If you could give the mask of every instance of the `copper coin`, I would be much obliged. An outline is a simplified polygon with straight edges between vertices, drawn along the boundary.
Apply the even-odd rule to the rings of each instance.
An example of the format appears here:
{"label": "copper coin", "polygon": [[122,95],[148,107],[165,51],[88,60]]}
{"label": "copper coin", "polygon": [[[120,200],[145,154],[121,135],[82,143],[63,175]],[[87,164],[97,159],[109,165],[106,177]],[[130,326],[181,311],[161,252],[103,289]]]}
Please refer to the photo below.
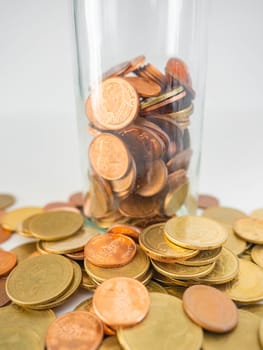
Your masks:
{"label": "copper coin", "polygon": [[4,306],[11,302],[11,301],[8,296],[6,292],[5,286],[6,284],[6,279],[2,278],[0,280],[0,307]]}
{"label": "copper coin", "polygon": [[171,190],[176,188],[188,181],[187,180],[186,172],[184,169],[180,169],[168,175],[168,182],[167,180],[168,185],[167,187]]}
{"label": "copper coin", "polygon": [[107,233],[107,234],[100,235],[96,236],[89,240],[84,249],[85,253],[85,258],[95,266],[104,267],[119,267],[125,265],[131,261],[135,255],[136,251],[136,245],[134,241],[130,238],[124,235]]}
{"label": "copper coin", "polygon": [[69,208],[69,207],[73,208],[73,204],[72,204],[69,202],[61,202],[57,201],[59,202],[51,202],[45,205],[43,208],[44,211],[49,211],[55,209],[63,209],[64,211],[64,208]]}
{"label": "copper coin", "polygon": [[187,170],[189,166],[193,151],[189,148],[188,148],[179,153],[178,153],[167,162],[167,166],[169,173],[171,173],[179,169],[183,169]]}
{"label": "copper coin", "polygon": [[205,209],[211,207],[218,206],[220,205],[219,201],[216,197],[209,195],[204,194],[200,194],[198,197],[198,208]]}
{"label": "copper coin", "polygon": [[9,239],[11,236],[12,232],[5,229],[0,226],[0,243],[2,243]]}
{"label": "copper coin", "polygon": [[14,253],[2,250],[1,248],[0,250],[0,276],[4,276],[8,274],[15,266],[17,261],[16,256]]}
{"label": "copper coin", "polygon": [[159,95],[161,91],[161,86],[156,83],[150,80],[139,77],[126,77],[125,79],[134,87],[139,95],[143,97],[150,97],[157,96]]}
{"label": "copper coin", "polygon": [[135,226],[127,224],[116,224],[107,229],[107,233],[116,233],[129,236],[130,237],[137,241],[141,232],[141,229]]}
{"label": "copper coin", "polygon": [[139,108],[139,97],[134,87],[129,82],[122,78],[109,78],[101,83],[99,90],[94,91],[87,101],[86,106],[86,113],[91,122],[100,129],[109,130],[119,130],[129,125],[137,116]]}
{"label": "copper coin", "polygon": [[[102,321],[103,325],[104,334],[109,335],[116,335],[116,330],[113,329],[103,322]],[[93,307],[92,302],[91,303],[88,308],[87,311],[88,311],[96,315],[96,314]]]}
{"label": "copper coin", "polygon": [[143,320],[149,311],[150,303],[149,292],[143,284],[131,278],[119,277],[115,277],[107,280],[97,287],[93,297],[93,306],[95,312],[101,320],[110,326],[115,327],[129,327],[137,324]]}
{"label": "copper coin", "polygon": [[103,80],[107,79],[111,77],[114,77],[119,76],[125,73],[130,66],[130,61],[126,61],[124,62],[117,64],[119,65],[114,66],[109,69],[104,73],[103,74],[102,78]]}
{"label": "copper coin", "polygon": [[192,321],[207,330],[218,333],[224,333],[233,329],[238,324],[238,313],[237,308],[233,301],[225,294],[217,289],[216,288],[204,285],[196,285],[188,288],[183,295],[183,306],[185,311]]}
{"label": "copper coin", "polygon": [[148,77],[152,79],[158,83],[160,83],[162,85],[166,85],[167,80],[166,79],[165,75],[157,68],[153,65],[149,63],[145,66],[145,72]]}
{"label": "copper coin", "polygon": [[168,174],[167,169],[164,162],[160,159],[152,162],[147,171],[145,175],[137,184],[136,193],[144,197],[150,197],[158,193],[163,189],[167,182],[167,178]]}
{"label": "copper coin", "polygon": [[134,58],[129,61],[130,65],[126,71],[125,70],[125,74],[127,74],[134,71],[144,64],[145,62],[145,56],[143,55],[139,55],[141,56],[138,56]]}
{"label": "copper coin", "polygon": [[69,204],[70,202],[73,206],[77,207],[82,208],[84,204],[84,197],[82,192],[78,192],[73,194],[69,197]]}
{"label": "copper coin", "polygon": [[130,158],[129,153],[127,148],[123,142],[120,138],[114,135],[107,133],[102,133],[93,139],[90,145],[89,150],[89,158],[92,166],[97,174],[108,180],[116,180],[122,178],[127,172],[129,168],[130,162]]}
{"label": "copper coin", "polygon": [[87,131],[90,135],[95,136],[96,136],[102,133],[101,132],[101,131],[90,125],[87,126]]}
{"label": "copper coin", "polygon": [[158,212],[158,210],[160,206],[160,204],[156,198],[150,198],[144,197],[137,195],[130,195],[130,196],[123,200],[119,202],[119,209],[121,213],[125,216],[139,218],[147,218],[155,216]]}
{"label": "copper coin", "polygon": [[81,251],[72,253],[68,253],[64,255],[70,258],[70,259],[80,261],[84,260],[84,250]]}
{"label": "copper coin", "polygon": [[96,350],[100,344],[103,338],[103,326],[101,321],[92,313],[85,311],[74,311],[66,314],[52,322],[48,329],[46,337],[46,344],[47,350],[58,350],[77,349],[81,350],[83,349]]}
{"label": "copper coin", "polygon": [[134,161],[132,158],[130,167],[128,171],[125,175],[125,176],[117,180],[111,181],[111,184],[113,192],[124,192],[128,191],[128,192],[132,191],[133,188],[135,184],[136,174],[136,166]]}
{"label": "copper coin", "polygon": [[0,209],[0,218],[2,216],[6,213],[5,210]]}

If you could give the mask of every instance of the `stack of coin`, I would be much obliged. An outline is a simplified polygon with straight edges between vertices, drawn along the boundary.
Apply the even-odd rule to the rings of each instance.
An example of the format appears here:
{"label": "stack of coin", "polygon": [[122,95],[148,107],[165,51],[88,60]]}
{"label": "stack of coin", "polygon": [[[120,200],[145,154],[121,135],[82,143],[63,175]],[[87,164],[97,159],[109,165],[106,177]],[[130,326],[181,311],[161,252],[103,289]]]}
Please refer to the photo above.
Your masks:
{"label": "stack of coin", "polygon": [[192,153],[190,144],[189,117],[193,112],[193,106],[192,101],[195,96],[187,66],[183,61],[177,58],[170,58],[166,64],[164,74],[151,64],[145,64],[145,56],[140,56],[112,68],[103,75],[103,80],[93,88],[86,102],[86,112],[89,122],[88,131],[92,138],[88,151],[88,155],[91,168],[89,172],[90,191],[86,196],[84,202],[84,211],[85,215],[95,220],[97,224],[106,227],[116,222],[132,221],[137,218],[147,218],[172,216],[184,205],[188,192],[188,182],[187,171]]}

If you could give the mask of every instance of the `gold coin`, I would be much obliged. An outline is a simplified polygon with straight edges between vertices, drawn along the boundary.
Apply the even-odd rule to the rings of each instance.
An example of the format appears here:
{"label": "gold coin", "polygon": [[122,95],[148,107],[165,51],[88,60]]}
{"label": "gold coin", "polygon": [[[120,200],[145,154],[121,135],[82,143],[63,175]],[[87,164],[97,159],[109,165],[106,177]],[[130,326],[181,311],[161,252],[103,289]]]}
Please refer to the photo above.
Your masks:
{"label": "gold coin", "polygon": [[186,266],[178,264],[174,264],[164,263],[152,260],[152,264],[155,269],[160,273],[163,274],[168,277],[178,279],[184,280],[200,277],[207,275],[212,271],[215,265],[215,263],[210,264],[202,266]]}
{"label": "gold coin", "polygon": [[21,245],[14,247],[16,248],[11,249],[11,252],[15,253],[15,254],[17,258],[17,262],[19,263],[24,260],[26,259],[36,252],[36,242],[28,242],[30,243],[25,243]]}
{"label": "gold coin", "polygon": [[75,307],[74,311],[87,311],[89,312],[92,305],[92,296],[89,297],[89,298],[83,301]]}
{"label": "gold coin", "polygon": [[245,213],[239,210],[232,208],[216,206],[214,207],[210,207],[203,211],[202,216],[204,216],[217,221],[221,223],[229,225],[233,225],[235,221],[241,218],[246,217]]}
{"label": "gold coin", "polygon": [[249,242],[257,244],[263,244],[263,219],[258,219],[250,217],[245,217],[247,218],[242,218],[238,220],[234,223],[233,228],[236,234],[243,239]]}
{"label": "gold coin", "polygon": [[58,255],[52,254],[48,255],[43,255],[24,260],[10,273],[6,283],[6,291],[10,299],[16,303],[25,306],[31,306],[50,302],[60,296],[69,286],[73,277],[73,268],[72,264],[68,259]]}
{"label": "gold coin", "polygon": [[173,286],[175,284],[174,279],[170,278],[159,273],[158,271],[154,270],[153,277],[153,279],[159,283],[160,283],[166,287],[167,286]]}
{"label": "gold coin", "polygon": [[[44,342],[47,330],[49,326],[56,318],[54,313],[52,310],[38,311],[23,308],[15,304],[12,304],[5,307],[0,308],[0,329],[7,327],[19,327],[25,329],[29,329],[37,333],[39,337],[39,342],[42,346],[42,350],[44,347]],[[31,349],[29,346],[26,350]]]}
{"label": "gold coin", "polygon": [[154,281],[151,280],[147,285],[146,288],[147,288],[149,292],[155,292],[167,294],[167,292],[165,288],[158,283]]}
{"label": "gold coin", "polygon": [[87,242],[94,236],[99,234],[99,233],[96,229],[89,227],[83,227],[73,235],[65,239],[56,241],[42,241],[42,246],[44,250],[50,253],[63,254],[76,252],[82,250]]}
{"label": "gold coin", "polygon": [[232,227],[233,226],[227,225],[225,224],[224,226],[226,229],[228,233],[228,237],[226,242],[222,245],[225,247],[229,249],[234,253],[237,255],[241,254],[246,250],[247,246],[247,242],[236,235]]}
{"label": "gold coin", "polygon": [[139,237],[139,241],[140,245],[145,252],[152,258],[159,261],[163,262],[167,261],[168,262],[174,262],[180,259],[186,259],[194,256],[198,254],[198,250],[192,250],[181,247],[171,243],[168,241],[164,234],[164,222],[159,224],[151,225],[141,232]]}
{"label": "gold coin", "polygon": [[220,255],[215,264],[215,266],[213,270],[207,275],[203,277],[198,279],[198,283],[203,283],[215,285],[216,284],[223,284],[228,282],[232,280],[237,276],[239,269],[239,263],[238,259],[235,254],[226,248],[223,248],[223,249]]}
{"label": "gold coin", "polygon": [[248,311],[260,317],[261,318],[263,318],[263,304],[251,304],[247,305],[242,305],[242,310]]}
{"label": "gold coin", "polygon": [[186,287],[173,285],[174,286],[166,286],[165,288],[168,294],[178,298],[181,299],[182,299],[184,293],[186,289]]}
{"label": "gold coin", "polygon": [[178,121],[181,120],[183,120],[188,117],[194,112],[194,108],[193,104],[190,104],[190,106],[182,110],[176,112],[168,113],[167,112],[166,116],[174,119]]}
{"label": "gold coin", "polygon": [[259,219],[263,219],[263,208],[259,208],[261,209],[257,209],[251,212],[253,213],[250,214],[250,218],[251,217]]}
{"label": "gold coin", "polygon": [[158,103],[162,102],[179,94],[183,92],[184,90],[185,89],[181,86],[178,87],[157,97],[150,98],[143,102],[142,102],[140,106],[141,110],[145,109]]}
{"label": "gold coin", "polygon": [[116,336],[112,336],[105,338],[102,343],[98,349],[99,350],[122,350],[122,349]]}
{"label": "gold coin", "polygon": [[262,350],[259,341],[259,332],[260,318],[246,311],[239,310],[239,320],[238,324],[234,330],[230,332],[223,334],[218,334],[210,332],[205,332],[202,347],[203,350],[232,350],[236,349],[241,350],[246,350],[250,349],[257,350]]}
{"label": "gold coin", "polygon": [[227,232],[225,228],[221,225],[215,221],[207,218],[195,216],[182,216],[180,217],[175,217],[167,221],[164,228],[165,233],[167,238],[175,244],[186,248],[203,250],[212,249],[219,247],[226,241],[227,237]]}
{"label": "gold coin", "polygon": [[185,201],[187,197],[189,189],[189,185],[188,182],[186,182],[178,187],[174,190],[168,192],[164,200],[164,212],[167,216],[171,216],[177,212],[181,207]]}
{"label": "gold coin", "polygon": [[150,282],[153,275],[153,270],[151,269],[149,269],[144,275],[136,279],[140,282],[146,286],[147,286],[149,282]]}
{"label": "gold coin", "polygon": [[70,285],[62,295],[57,298],[53,301],[50,302],[37,305],[31,306],[33,309],[40,310],[51,309],[55,307],[57,307],[61,305],[74,294],[80,285],[82,277],[82,274],[80,266],[76,262],[72,261],[71,261],[73,268],[73,279]]}
{"label": "gold coin", "polygon": [[6,350],[10,349],[15,350],[29,350],[27,349],[36,350],[42,350],[43,348],[42,344],[40,343],[40,339],[36,332],[32,330],[22,327],[24,328],[14,327],[4,327],[0,329],[0,347],[2,350]]}
{"label": "gold coin", "polygon": [[149,313],[145,319],[139,324],[130,328],[121,328],[117,330],[117,336],[120,343],[124,350],[132,349],[141,350],[151,349],[152,350],[158,350],[162,349],[169,350],[174,350],[178,345],[181,350],[199,350],[201,346],[203,337],[203,333],[201,328],[193,323],[186,315],[183,309],[181,301],[177,298],[170,295],[158,293],[150,293],[151,304]]}
{"label": "gold coin", "polygon": [[131,262],[124,266],[118,268],[114,268],[110,269],[98,267],[90,263],[86,260],[84,260],[84,264],[86,272],[94,279],[100,282],[102,282],[110,278],[117,277],[129,277],[137,279],[143,276],[148,270],[150,266],[150,261],[148,257],[141,248],[137,245],[137,250],[135,256]]}
{"label": "gold coin", "polygon": [[27,219],[27,218],[36,214],[39,214],[43,212],[43,209],[39,207],[22,207],[24,208],[19,208],[8,212],[3,215],[0,219],[0,223],[3,227],[3,228],[11,231],[15,231],[20,223]]}
{"label": "gold coin", "polygon": [[236,278],[232,281],[224,285],[218,287],[223,291],[227,293],[231,299],[241,304],[246,304],[258,302],[263,300],[263,272],[262,268],[251,262],[243,259],[239,259],[239,272]]}
{"label": "gold coin", "polygon": [[209,250],[205,250],[201,251],[194,257],[189,259],[183,260],[182,261],[178,260],[177,263],[180,264],[187,266],[200,266],[209,264],[215,262],[219,257],[221,253],[222,249],[222,247],[218,247],[220,248],[217,248]]}
{"label": "gold coin", "polygon": [[84,269],[83,271],[82,269],[82,279],[80,285],[80,287],[88,290],[92,291],[96,289],[97,285],[91,278]]}
{"label": "gold coin", "polygon": [[6,194],[0,193],[0,210],[5,209],[11,206],[15,203],[15,198],[14,196],[10,194]]}
{"label": "gold coin", "polygon": [[252,249],[251,253],[251,257],[254,262],[259,266],[263,268],[263,245],[255,245]]}
{"label": "gold coin", "polygon": [[54,212],[46,212],[36,217],[31,220],[29,225],[29,229],[32,235],[37,238],[48,241],[63,239],[74,234],[80,229],[83,224],[84,218],[79,214],[74,212],[66,211],[56,211]]}
{"label": "gold coin", "polygon": [[42,241],[37,241],[36,244],[36,248],[38,253],[42,255],[45,255],[49,254],[46,250],[45,251],[42,245]]}

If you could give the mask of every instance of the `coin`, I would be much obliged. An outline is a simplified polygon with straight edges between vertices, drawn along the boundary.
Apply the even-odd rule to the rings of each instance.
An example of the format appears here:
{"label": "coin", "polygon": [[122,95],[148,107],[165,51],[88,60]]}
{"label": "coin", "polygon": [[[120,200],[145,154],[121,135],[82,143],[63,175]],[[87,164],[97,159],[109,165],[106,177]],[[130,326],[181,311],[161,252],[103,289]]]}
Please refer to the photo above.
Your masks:
{"label": "coin", "polygon": [[257,244],[263,244],[263,219],[259,219],[250,217],[245,217],[247,218],[243,218],[239,219],[234,223],[233,228],[236,234],[241,238],[249,242]]}
{"label": "coin", "polygon": [[[38,340],[42,350],[44,347],[44,340],[48,326],[55,320],[55,316],[54,312],[50,310],[38,311],[23,308],[15,304],[11,304],[0,309],[0,329],[7,327],[14,328],[18,327],[24,330],[31,330],[38,334],[39,340]],[[32,348],[29,346],[24,349],[27,350]],[[10,348],[13,350],[13,347]]]}
{"label": "coin", "polygon": [[86,196],[83,210],[85,215],[89,217],[98,218],[105,217],[110,210],[113,204],[113,197],[111,187],[107,181],[102,178],[98,176],[90,176],[91,187],[90,188],[90,192],[88,196]]}
{"label": "coin", "polygon": [[219,247],[226,241],[227,237],[227,232],[224,227],[215,221],[207,218],[194,216],[183,216],[173,218],[167,221],[165,225],[164,230],[166,237],[174,243],[186,248],[203,250],[212,249]]}
{"label": "coin", "polygon": [[192,88],[192,84],[190,76],[188,72],[188,69],[185,63],[181,59],[172,57],[167,62],[165,69],[166,74],[180,83],[187,87],[193,98],[195,97],[195,93]]}
{"label": "coin", "polygon": [[70,208],[74,208],[73,204],[69,202],[51,202],[47,204],[43,207],[44,212],[45,211],[51,211],[57,209],[65,210],[66,207],[66,209]]}
{"label": "coin", "polygon": [[198,197],[198,207],[202,209],[205,209],[211,207],[219,206],[219,201],[216,197],[209,195],[204,194],[200,194]]}
{"label": "coin", "polygon": [[23,208],[19,208],[5,213],[0,219],[0,224],[4,229],[12,231],[15,231],[19,223],[20,223],[29,217],[35,214],[43,213],[43,209],[39,207],[25,207]]}
{"label": "coin", "polygon": [[185,183],[179,186],[175,189],[173,189],[166,194],[164,201],[164,206],[163,208],[165,215],[170,216],[174,215],[181,207],[185,201],[187,197],[189,189],[189,184],[190,183],[186,182]]}
{"label": "coin", "polygon": [[150,112],[160,108],[183,98],[186,94],[183,87],[181,86],[177,88],[176,88],[157,97],[155,97],[148,99],[148,100],[141,103],[140,108],[145,112]]}
{"label": "coin", "polygon": [[0,243],[2,243],[8,240],[11,236],[11,234],[12,232],[8,230],[6,230],[0,226]]}
{"label": "coin", "polygon": [[131,328],[121,328],[117,330],[117,337],[124,350],[130,349],[143,350],[147,349],[158,350],[162,349],[171,350],[175,350],[175,344],[180,344],[180,350],[199,350],[201,346],[203,335],[202,329],[191,321],[185,314],[183,310],[182,303],[179,299],[166,294],[156,293],[150,293],[151,305],[149,313],[142,323]]}
{"label": "coin", "polygon": [[65,254],[65,256],[73,260],[79,261],[83,261],[84,259],[84,250],[82,250],[77,252],[71,253],[69,253]]}
{"label": "coin", "polygon": [[140,96],[147,97],[151,97],[159,95],[161,91],[161,86],[158,84],[150,80],[144,78],[136,77],[126,77],[125,79],[132,85]]}
{"label": "coin", "polygon": [[228,236],[227,241],[222,245],[230,250],[237,255],[241,254],[246,250],[247,246],[247,242],[236,235],[231,225],[224,225],[228,232]]}
{"label": "coin", "polygon": [[263,268],[263,246],[261,245],[255,245],[252,249],[251,253],[251,257],[254,262],[259,266]]}
{"label": "coin", "polygon": [[5,251],[1,249],[0,250],[0,276],[4,276],[8,274],[15,266],[17,262],[16,255],[12,252]]}
{"label": "coin", "polygon": [[201,251],[195,256],[189,259],[184,260],[180,261],[180,260],[176,262],[187,266],[199,266],[206,265],[212,263],[217,260],[220,256],[222,249],[222,247],[218,247],[220,248],[217,248],[209,250],[205,250]]}
{"label": "coin", "polygon": [[70,195],[69,199],[68,199],[70,203],[76,207],[81,208],[83,207],[84,203],[84,197],[82,192],[77,192]]}
{"label": "coin", "polygon": [[63,211],[58,211],[54,212],[46,212],[32,219],[29,224],[29,229],[32,235],[37,238],[48,241],[63,239],[72,235],[78,231],[83,224],[83,217],[79,214],[71,212]]}
{"label": "coin", "polygon": [[183,296],[183,306],[186,313],[191,320],[206,330],[218,333],[226,333],[233,329],[238,324],[238,313],[237,308],[232,300],[223,293],[215,288],[203,285],[195,285],[195,286],[188,287]]}
{"label": "coin", "polygon": [[208,265],[200,266],[186,266],[178,264],[172,264],[155,261],[152,260],[152,264],[155,269],[160,273],[168,277],[178,279],[184,280],[200,277],[207,275],[212,271],[216,263],[212,263]]}
{"label": "coin", "polygon": [[6,283],[6,279],[5,278],[1,278],[0,281],[0,307],[4,306],[10,303],[11,301],[6,293],[5,287]]}
{"label": "coin", "polygon": [[97,174],[108,180],[116,180],[122,178],[127,172],[129,168],[130,162],[130,157],[127,148],[123,142],[120,138],[112,134],[107,133],[103,133],[95,137],[92,141],[89,147],[89,158],[92,166]]}
{"label": "coin", "polygon": [[109,69],[104,73],[103,74],[102,78],[103,80],[107,79],[111,77],[114,77],[119,76],[125,73],[126,73],[127,70],[131,65],[130,61],[126,61],[121,63]]}
{"label": "coin", "polygon": [[145,60],[146,59],[144,55],[141,55],[137,56],[129,61],[130,65],[128,69],[124,72],[127,74],[131,72],[132,72],[137,69],[144,64]]}
{"label": "coin", "polygon": [[96,290],[93,297],[93,307],[95,312],[101,320],[111,327],[129,327],[140,323],[145,317],[149,311],[150,303],[149,294],[146,288],[139,282],[133,279],[124,277],[118,277],[109,279],[101,284]]}
{"label": "coin", "polygon": [[145,177],[143,177],[139,183],[137,183],[136,193],[144,197],[150,197],[157,194],[158,193],[163,189],[167,182],[167,178],[168,174],[167,169],[164,162],[160,159],[152,162],[147,171],[145,175]]}
{"label": "coin", "polygon": [[30,243],[25,243],[17,246],[10,251],[16,255],[17,259],[18,264],[19,263],[25,259],[31,256],[36,250],[36,242],[28,242]]}
{"label": "coin", "polygon": [[259,219],[263,219],[263,210],[262,208],[258,208],[260,209],[257,209],[253,211],[252,212],[250,215],[251,217]]}
{"label": "coin", "polygon": [[128,194],[134,188],[136,177],[136,166],[134,160],[132,159],[130,167],[127,172],[122,178],[115,180],[111,181],[112,189],[115,192],[124,192],[128,191]]}
{"label": "coin", "polygon": [[246,217],[245,213],[239,210],[232,208],[216,206],[217,207],[212,207],[208,208],[203,211],[202,216],[204,216],[209,218],[220,222],[221,223],[229,225],[233,225],[235,221],[241,218]]}
{"label": "coin", "polygon": [[150,261],[148,257],[138,245],[135,256],[131,262],[121,267],[110,269],[98,267],[90,263],[86,259],[84,262],[85,269],[88,274],[94,279],[98,280],[100,283],[110,278],[122,276],[123,277],[128,277],[132,278],[137,279],[143,276],[148,270],[150,266]]}
{"label": "coin", "polygon": [[169,242],[166,238],[164,234],[164,223],[152,225],[143,230],[139,238],[140,245],[151,258],[158,261],[164,262],[169,260],[169,262],[175,262],[180,259],[187,259],[194,256],[198,254],[198,250],[193,250],[180,247]]}
{"label": "coin", "polygon": [[92,350],[97,349],[103,338],[103,327],[101,321],[93,314],[89,312],[83,311],[74,311],[68,313],[57,319],[50,325],[47,332],[46,341],[47,350],[78,349],[86,348]]}
{"label": "coin", "polygon": [[20,262],[10,274],[7,280],[6,287],[6,291],[10,299],[16,303],[28,307],[39,304],[47,303],[59,297],[69,286],[73,277],[73,267],[71,262],[67,259],[61,256],[53,254],[48,255],[44,255],[30,258]]}
{"label": "coin", "polygon": [[254,303],[263,300],[263,272],[262,268],[251,262],[243,259],[239,259],[239,272],[236,278],[232,281],[224,285],[220,286],[220,290],[224,291],[230,298],[238,303],[243,304]]}
{"label": "coin", "polygon": [[193,151],[189,148],[186,149],[174,155],[174,156],[170,158],[166,165],[169,173],[172,173],[178,170],[183,169],[187,170],[189,166]]}
{"label": "coin", "polygon": [[0,348],[4,350],[10,349],[15,350],[25,350],[29,349],[36,350],[42,350],[43,348],[40,342],[39,336],[32,330],[24,328],[14,327],[4,327],[0,329]]}
{"label": "coin", "polygon": [[119,130],[132,123],[132,121],[137,117],[139,106],[139,97],[134,87],[129,82],[122,78],[114,77],[103,81],[98,90],[94,90],[91,95],[87,100],[86,105],[86,113],[91,122],[100,129],[109,130]]}
{"label": "coin", "polygon": [[91,278],[84,269],[83,271],[82,269],[82,281],[81,279],[80,287],[81,287],[88,290],[92,291],[96,289],[97,285]]}
{"label": "coin", "polygon": [[207,332],[204,333],[204,338],[202,346],[202,350],[231,350],[235,349],[244,350],[251,349],[256,350],[260,350],[261,348],[259,341],[259,332],[260,318],[246,311],[238,310],[239,316],[239,320],[238,324],[234,330],[225,334],[218,334]]}
{"label": "coin", "polygon": [[0,193],[0,210],[5,209],[11,206],[15,203],[15,198],[14,196],[10,194]]}
{"label": "coin", "polygon": [[133,258],[136,252],[136,245],[134,241],[130,238],[124,235],[118,234],[114,234],[106,233],[108,234],[100,235],[96,236],[89,240],[85,247],[85,257],[88,261],[97,266],[104,267],[119,267],[125,265],[130,262]]}
{"label": "coin", "polygon": [[33,237],[29,228],[29,225],[32,219],[41,214],[36,214],[29,217],[20,223],[18,225],[16,231],[19,235],[26,237]]}
{"label": "coin", "polygon": [[85,245],[90,239],[99,234],[99,233],[96,229],[89,227],[82,227],[72,236],[69,237],[62,240],[52,241],[42,241],[42,245],[43,249],[47,251],[47,252],[61,254],[72,253],[77,252],[83,249]]}
{"label": "coin", "polygon": [[119,209],[121,213],[125,216],[140,218],[152,217],[157,214],[159,205],[157,199],[148,197],[144,197],[137,195],[133,195],[133,194],[128,197],[120,202],[119,205]]}
{"label": "coin", "polygon": [[108,228],[107,233],[117,233],[121,234],[126,235],[132,238],[136,241],[138,241],[138,239],[141,233],[141,229],[138,227],[128,224],[116,224]]}
{"label": "coin", "polygon": [[218,259],[216,260],[215,265],[212,271],[207,275],[198,279],[199,283],[214,284],[212,285],[223,284],[233,280],[238,274],[239,268],[239,263],[238,259],[234,253],[233,253],[229,250],[225,248],[223,248],[221,253]]}
{"label": "coin", "polygon": [[99,348],[99,350],[122,350],[121,346],[120,345],[116,336],[111,336],[109,337],[104,339],[102,343]]}

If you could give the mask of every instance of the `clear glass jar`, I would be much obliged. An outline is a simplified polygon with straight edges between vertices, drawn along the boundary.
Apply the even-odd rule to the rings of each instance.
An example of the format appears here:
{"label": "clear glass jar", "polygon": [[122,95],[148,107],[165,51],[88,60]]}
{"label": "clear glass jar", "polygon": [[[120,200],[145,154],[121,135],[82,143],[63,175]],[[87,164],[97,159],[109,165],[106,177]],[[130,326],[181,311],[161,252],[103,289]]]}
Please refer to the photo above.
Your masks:
{"label": "clear glass jar", "polygon": [[102,227],[107,227],[115,223],[127,222],[141,226],[162,221],[174,215],[195,214],[200,155],[200,146],[205,93],[207,34],[207,0],[72,0],[75,37],[77,109],[83,171],[86,183],[84,214]]}

